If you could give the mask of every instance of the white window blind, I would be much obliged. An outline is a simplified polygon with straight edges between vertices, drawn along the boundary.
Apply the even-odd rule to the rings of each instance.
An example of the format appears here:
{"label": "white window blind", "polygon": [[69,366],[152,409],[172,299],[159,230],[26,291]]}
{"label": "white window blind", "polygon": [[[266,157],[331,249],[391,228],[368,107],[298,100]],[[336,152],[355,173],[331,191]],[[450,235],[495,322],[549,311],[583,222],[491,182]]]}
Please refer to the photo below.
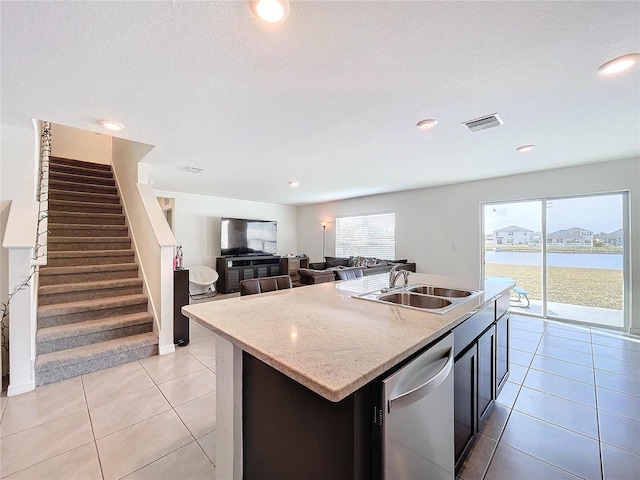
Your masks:
{"label": "white window blind", "polygon": [[373,257],[390,260],[395,259],[395,213],[378,214],[342,217],[336,218],[336,257],[358,256]]}

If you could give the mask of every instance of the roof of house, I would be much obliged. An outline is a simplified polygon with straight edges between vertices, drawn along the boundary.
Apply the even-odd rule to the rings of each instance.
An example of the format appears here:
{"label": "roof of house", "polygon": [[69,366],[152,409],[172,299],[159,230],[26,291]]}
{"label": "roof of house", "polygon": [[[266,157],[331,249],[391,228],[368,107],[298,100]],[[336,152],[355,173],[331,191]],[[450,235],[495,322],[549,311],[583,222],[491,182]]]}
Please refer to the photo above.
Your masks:
{"label": "roof of house", "polygon": [[494,233],[511,232],[519,232],[534,233],[534,231],[523,227],[515,226],[507,226],[509,227],[505,227],[495,230]]}
{"label": "roof of house", "polygon": [[622,238],[623,236],[623,230],[622,228],[609,233],[603,233],[598,236],[602,239],[606,239],[610,238],[615,239]]}
{"label": "roof of house", "polygon": [[592,231],[578,227],[572,227],[568,229],[563,229],[553,232],[547,234],[547,238],[556,239],[572,238],[577,237],[583,238],[583,234],[582,236],[581,233],[586,232],[592,235],[593,233]]}

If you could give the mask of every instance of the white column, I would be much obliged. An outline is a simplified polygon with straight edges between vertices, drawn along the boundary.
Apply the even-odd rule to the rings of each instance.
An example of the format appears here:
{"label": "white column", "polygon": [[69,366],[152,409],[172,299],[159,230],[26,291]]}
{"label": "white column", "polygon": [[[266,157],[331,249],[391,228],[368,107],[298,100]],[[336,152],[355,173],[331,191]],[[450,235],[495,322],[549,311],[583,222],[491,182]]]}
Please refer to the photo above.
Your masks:
{"label": "white column", "polygon": [[9,293],[13,292],[23,284],[28,281],[27,285],[12,296],[9,307],[9,351],[10,381],[6,395],[11,396],[34,390],[35,386],[35,348],[36,316],[31,313],[31,288],[36,278],[30,278],[31,266],[32,248],[11,248],[9,252],[8,264],[9,268]]}
{"label": "white column", "polygon": [[34,294],[35,277],[31,277],[33,248],[36,234],[38,211],[37,201],[12,201],[2,246],[8,250],[8,292],[10,296],[9,311],[9,364],[10,381],[7,394],[11,396],[33,390],[35,386],[35,373],[34,369],[35,357],[36,312],[37,306],[36,302],[31,300]]}
{"label": "white column", "polygon": [[161,280],[160,284],[161,292],[161,304],[159,324],[160,324],[159,335],[159,354],[162,355],[175,352],[174,337],[174,283],[173,260],[173,253],[174,249],[173,245],[160,245],[160,272]]}
{"label": "white column", "polygon": [[220,336],[216,335],[216,435],[216,479],[221,480],[241,480],[243,473],[242,459],[243,455],[242,424],[242,350]]}

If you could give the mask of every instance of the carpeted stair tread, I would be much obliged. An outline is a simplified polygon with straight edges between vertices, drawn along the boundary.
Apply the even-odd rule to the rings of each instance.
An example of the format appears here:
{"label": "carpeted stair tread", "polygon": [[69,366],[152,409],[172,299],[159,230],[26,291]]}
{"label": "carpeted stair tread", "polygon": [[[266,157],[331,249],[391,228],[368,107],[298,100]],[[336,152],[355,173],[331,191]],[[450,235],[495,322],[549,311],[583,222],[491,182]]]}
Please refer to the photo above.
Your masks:
{"label": "carpeted stair tread", "polygon": [[35,363],[36,372],[40,372],[54,368],[71,365],[92,359],[112,355],[118,353],[153,345],[157,345],[158,341],[157,335],[153,332],[150,332],[117,339],[84,346],[41,355],[37,355]]}
{"label": "carpeted stair tread", "polygon": [[101,163],[89,162],[77,159],[73,159],[52,155],[50,158],[50,164],[55,165],[60,165],[75,166],[84,168],[88,168],[94,170],[107,171],[111,173],[112,169],[111,165]]}
{"label": "carpeted stair tread", "polygon": [[39,289],[39,295],[45,295],[94,290],[116,288],[142,285],[142,280],[139,278],[124,278],[125,279],[95,281],[91,282],[74,283],[40,286]]}
{"label": "carpeted stair tread", "polygon": [[116,204],[120,204],[120,200],[119,195],[115,194],[96,193],[88,192],[69,192],[65,190],[50,188],[48,192],[49,199],[58,200],[64,200],[80,202]]}
{"label": "carpeted stair tread", "polygon": [[73,212],[96,213],[109,213],[122,214],[122,206],[119,204],[113,204],[90,202],[80,202],[69,200],[58,200],[49,198],[48,202],[49,212]]}
{"label": "carpeted stair tread", "polygon": [[111,169],[111,165],[105,165],[98,163],[76,161],[72,161],[67,159],[53,158],[53,157],[49,159],[49,171],[71,173],[78,175],[85,175],[95,177],[113,178],[113,170]]}
{"label": "carpeted stair tread", "polygon": [[124,278],[118,277],[111,280],[106,280],[100,276],[92,281],[84,279],[84,281],[76,280],[76,283],[62,282],[58,284],[48,285],[40,285],[38,292],[39,297],[38,302],[40,306],[89,300],[93,300],[139,294],[143,294],[143,283],[141,279],[136,276],[130,276],[130,278]]}
{"label": "carpeted stair tread", "polygon": [[101,225],[125,225],[125,218],[124,214],[112,213],[76,212],[54,211],[49,210],[48,219],[49,222],[70,224],[90,224],[95,225],[96,220]]}
{"label": "carpeted stair tread", "polygon": [[53,171],[57,173],[74,174],[72,175],[91,177],[96,177],[108,179],[113,179],[113,174],[111,171],[88,168],[68,165],[56,164],[55,165],[51,164],[50,167],[50,171]]}
{"label": "carpeted stair tread", "polygon": [[86,235],[92,237],[101,236],[105,237],[122,236],[128,236],[128,227],[125,225],[96,225],[78,224],[56,223],[48,222],[48,228],[51,236],[71,236],[69,230],[74,231],[73,235],[76,236],[85,238],[83,234],[94,233],[93,235]]}
{"label": "carpeted stair tread", "polygon": [[38,328],[36,336],[36,343],[42,343],[70,337],[75,337],[108,330],[143,324],[153,324],[153,316],[147,312],[139,312],[137,313],[83,322],[44,328]]}
{"label": "carpeted stair tread", "polygon": [[47,267],[78,266],[134,263],[135,259],[135,253],[133,249],[129,248],[127,249],[119,249],[86,251],[68,250],[53,250],[48,252]]}
{"label": "carpeted stair tread", "polygon": [[56,267],[42,266],[40,269],[40,275],[61,275],[81,273],[111,272],[118,271],[138,270],[138,265],[134,263],[125,263],[123,264],[88,265],[86,266],[74,266]]}
{"label": "carpeted stair tread", "polygon": [[49,189],[63,190],[66,189],[75,192],[91,192],[116,195],[117,193],[116,185],[109,185],[93,184],[86,182],[69,181],[57,179],[53,179],[49,178]]}
{"label": "carpeted stair tread", "polygon": [[38,307],[37,315],[39,319],[57,316],[64,315],[110,309],[110,308],[123,307],[142,304],[148,301],[146,296],[142,294],[134,294],[125,296],[113,297],[56,304],[44,305]]}
{"label": "carpeted stair tread", "polygon": [[97,185],[102,185],[115,186],[115,181],[112,176],[111,178],[104,176],[93,176],[88,173],[86,174],[78,174],[66,172],[61,172],[53,170],[50,170],[49,175],[49,181],[56,180],[79,183],[83,183]]}
{"label": "carpeted stair tread", "polygon": [[[89,244],[96,244],[123,243],[131,239],[128,237],[80,237],[54,236],[50,235],[48,238],[48,245],[54,244],[77,243],[83,243],[87,248],[93,246]],[[101,250],[97,248],[93,248],[93,250]]]}
{"label": "carpeted stair tread", "polygon": [[124,249],[120,250],[98,250],[78,251],[74,250],[68,251],[56,251],[48,253],[48,258],[51,259],[70,258],[93,257],[109,257],[116,256],[133,255],[134,251],[130,249]]}

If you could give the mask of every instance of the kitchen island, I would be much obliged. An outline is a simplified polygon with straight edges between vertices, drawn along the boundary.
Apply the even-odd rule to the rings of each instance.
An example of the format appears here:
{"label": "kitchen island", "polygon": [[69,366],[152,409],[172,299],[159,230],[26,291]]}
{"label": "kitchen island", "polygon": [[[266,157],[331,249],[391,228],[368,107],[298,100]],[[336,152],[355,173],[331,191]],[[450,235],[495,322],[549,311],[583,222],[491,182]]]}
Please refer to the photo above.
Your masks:
{"label": "kitchen island", "polygon": [[[365,419],[370,413],[357,412],[373,381],[425,348],[489,306],[495,321],[497,313],[493,306],[497,299],[507,298],[511,283],[488,280],[482,288],[484,293],[443,314],[433,313],[359,299],[352,296],[383,288],[388,281],[388,275],[376,275],[348,281],[322,284],[183,307],[183,313],[216,334],[217,412],[217,436],[216,468],[218,478],[241,478],[250,461],[243,449],[256,432],[248,432],[246,422],[249,414],[242,411],[260,407],[262,393],[273,389],[260,389],[254,381],[267,378],[271,383],[304,390],[310,408],[326,409],[329,420],[316,411],[307,411],[309,431],[316,428],[311,418],[318,418],[321,425],[339,422],[342,414],[352,420],[354,412]],[[432,275],[412,274],[409,282],[466,289],[478,289],[478,283],[469,280]],[[346,453],[356,465],[354,469],[368,479],[371,474],[360,451],[368,440],[357,439],[345,442],[356,445]],[[344,449],[336,448],[323,460],[329,463],[341,461],[333,456]],[[242,367],[251,369],[244,376]],[[313,448],[323,450],[321,442]],[[273,430],[272,436],[277,438],[278,432]],[[283,431],[293,427],[283,425]]]}

